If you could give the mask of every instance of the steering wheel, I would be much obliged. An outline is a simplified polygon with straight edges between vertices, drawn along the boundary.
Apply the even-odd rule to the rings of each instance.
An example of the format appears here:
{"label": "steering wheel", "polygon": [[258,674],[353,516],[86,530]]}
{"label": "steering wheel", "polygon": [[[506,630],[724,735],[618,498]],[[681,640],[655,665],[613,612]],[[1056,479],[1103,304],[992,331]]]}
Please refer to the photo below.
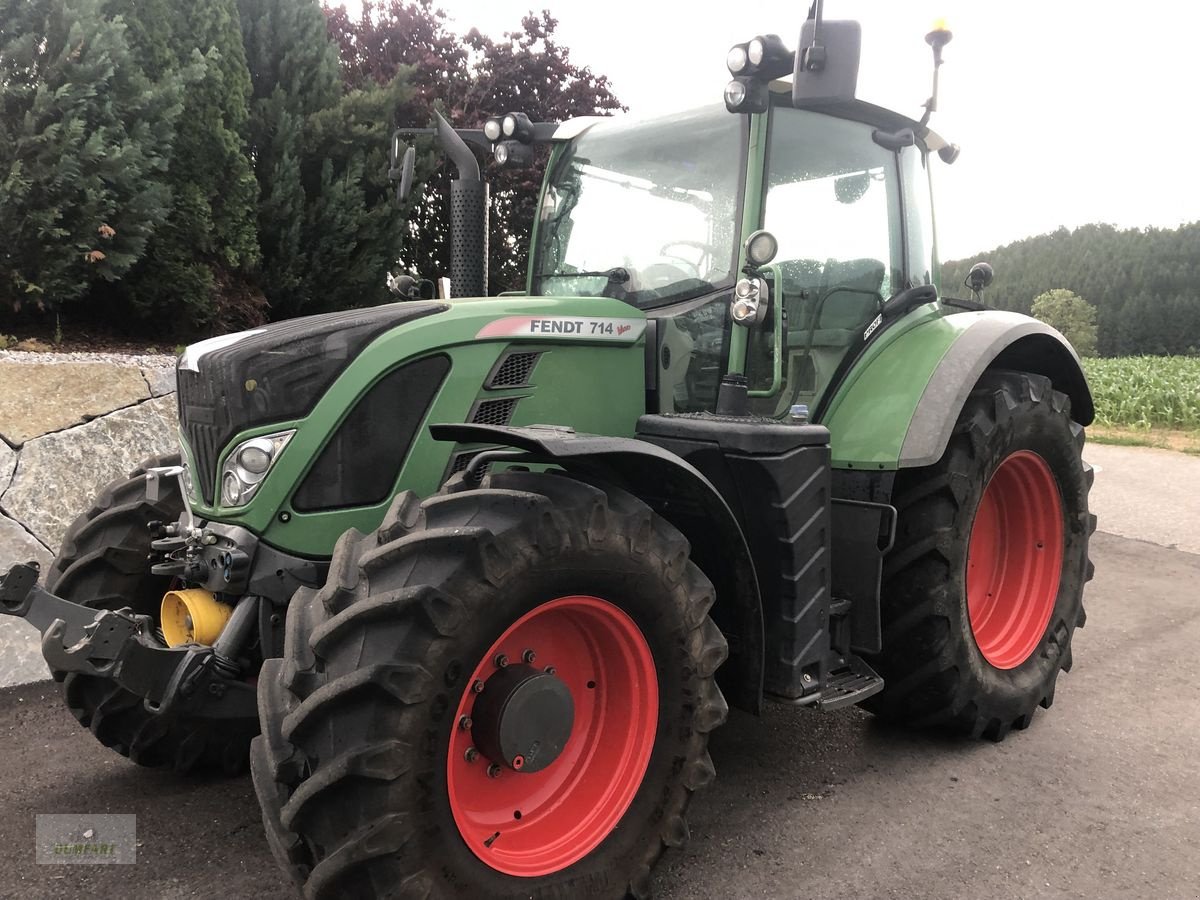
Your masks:
{"label": "steering wheel", "polygon": [[[702,267],[711,269],[711,262],[709,266],[703,266],[706,260],[711,261],[715,253],[715,249],[712,245],[702,241],[692,240],[674,240],[663,244],[659,251],[660,256],[683,264],[694,270],[694,277],[700,278]],[[701,250],[700,259],[695,262],[677,253],[669,252],[670,248],[678,247],[686,247]]]}

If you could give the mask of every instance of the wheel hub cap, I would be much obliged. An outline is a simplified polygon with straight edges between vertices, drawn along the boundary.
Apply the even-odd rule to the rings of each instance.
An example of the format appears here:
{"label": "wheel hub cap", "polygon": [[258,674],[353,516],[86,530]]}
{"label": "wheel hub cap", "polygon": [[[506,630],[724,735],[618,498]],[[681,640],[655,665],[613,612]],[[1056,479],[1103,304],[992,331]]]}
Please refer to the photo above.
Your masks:
{"label": "wheel hub cap", "polygon": [[574,722],[574,704],[568,687],[555,675],[520,664],[500,668],[487,682],[472,710],[472,736],[479,751],[489,760],[515,771],[530,774],[543,770],[558,758],[567,742]]}

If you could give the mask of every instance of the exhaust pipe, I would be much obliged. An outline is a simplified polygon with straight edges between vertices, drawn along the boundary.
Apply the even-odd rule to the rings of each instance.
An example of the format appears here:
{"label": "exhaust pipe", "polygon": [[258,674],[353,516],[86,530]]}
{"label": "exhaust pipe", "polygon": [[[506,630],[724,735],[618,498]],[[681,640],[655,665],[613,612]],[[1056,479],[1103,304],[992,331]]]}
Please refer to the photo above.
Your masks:
{"label": "exhaust pipe", "polygon": [[459,177],[450,182],[450,268],[452,297],[482,297],[487,295],[488,271],[489,192],[487,183],[482,180],[478,161],[462,139],[440,113],[435,112],[438,141],[455,165]]}

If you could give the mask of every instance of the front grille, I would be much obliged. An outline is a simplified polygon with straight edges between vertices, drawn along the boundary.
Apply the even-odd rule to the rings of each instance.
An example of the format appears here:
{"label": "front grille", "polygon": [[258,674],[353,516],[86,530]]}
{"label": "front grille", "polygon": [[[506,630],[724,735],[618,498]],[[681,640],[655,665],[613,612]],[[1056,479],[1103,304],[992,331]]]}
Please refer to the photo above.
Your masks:
{"label": "front grille", "polygon": [[486,400],[478,402],[471,418],[471,423],[495,426],[503,426],[509,423],[516,405],[521,398],[502,398],[504,399]]}
{"label": "front grille", "polygon": [[485,383],[485,388],[491,389],[511,387],[522,387],[528,385],[530,376],[541,354],[537,352],[528,352],[510,351],[499,363]]}

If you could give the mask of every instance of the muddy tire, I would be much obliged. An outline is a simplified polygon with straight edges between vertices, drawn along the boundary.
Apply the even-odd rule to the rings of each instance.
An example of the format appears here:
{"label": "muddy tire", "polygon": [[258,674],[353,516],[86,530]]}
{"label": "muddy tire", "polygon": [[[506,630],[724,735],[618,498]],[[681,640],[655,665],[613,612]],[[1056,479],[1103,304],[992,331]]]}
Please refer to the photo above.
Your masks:
{"label": "muddy tire", "polygon": [[[647,894],[651,867],[667,846],[679,846],[689,838],[684,815],[692,793],[714,778],[707,736],[728,714],[713,675],[727,655],[726,641],[706,614],[715,598],[711,584],[689,560],[689,545],[678,532],[632,495],[554,474],[511,472],[489,476],[478,490],[452,489],[421,503],[409,493],[398,496],[377,533],[348,532],[338,542],[325,588],[298,591],[288,610],[284,658],[265,663],[258,686],[263,734],[252,747],[251,766],[272,850],[308,897],[620,897]],[[567,704],[573,708],[569,737],[562,730]]]}
{"label": "muddy tire", "polygon": [[[79,516],[69,529],[46,579],[47,590],[72,601],[96,609],[132,608],[135,612],[158,617],[162,597],[171,584],[168,577],[152,575],[149,570],[150,536],[148,525],[151,521],[173,522],[182,514],[183,500],[173,479],[162,481],[157,502],[146,498],[145,469],[178,464],[178,455],[149,458],[126,478],[112,482],[99,493],[91,509]],[[182,717],[161,718],[146,711],[140,698],[107,680],[74,673],[51,672],[60,683],[68,709],[102,744],[145,767],[169,767],[181,773],[197,768],[219,768],[233,775],[245,768],[250,740],[257,732],[257,720],[201,720]]]}
{"label": "muddy tire", "polygon": [[886,689],[863,705],[886,720],[919,726],[934,726],[996,741],[1029,725],[1037,707],[1050,708],[1059,672],[1072,668],[1072,633],[1084,624],[1083,589],[1093,572],[1087,545],[1097,521],[1087,508],[1093,471],[1082,459],[1084,429],[1070,418],[1070,401],[1043,376],[1009,372],[988,373],[968,397],[943,458],[931,467],[900,472],[894,492],[898,521],[896,544],[885,562],[883,593],[883,652],[870,660],[886,681]]}

